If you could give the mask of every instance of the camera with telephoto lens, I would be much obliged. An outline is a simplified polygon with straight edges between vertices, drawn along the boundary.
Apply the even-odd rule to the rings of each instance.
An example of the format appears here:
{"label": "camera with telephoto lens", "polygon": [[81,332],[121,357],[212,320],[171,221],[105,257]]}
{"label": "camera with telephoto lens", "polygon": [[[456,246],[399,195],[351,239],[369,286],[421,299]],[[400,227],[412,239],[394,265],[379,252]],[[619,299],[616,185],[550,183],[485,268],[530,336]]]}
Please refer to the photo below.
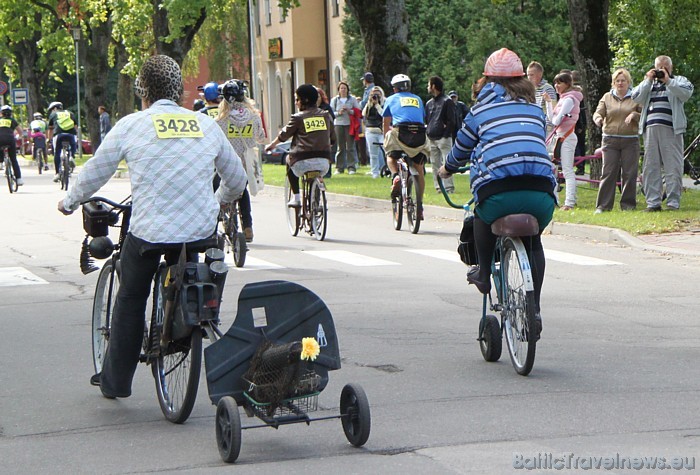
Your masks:
{"label": "camera with telephoto lens", "polygon": [[380,100],[380,96],[376,94],[374,95],[372,95],[373,100],[378,101]]}
{"label": "camera with telephoto lens", "polygon": [[666,74],[664,70],[662,69],[658,69],[656,70],[655,71],[655,78],[658,79],[662,79],[664,78]]}

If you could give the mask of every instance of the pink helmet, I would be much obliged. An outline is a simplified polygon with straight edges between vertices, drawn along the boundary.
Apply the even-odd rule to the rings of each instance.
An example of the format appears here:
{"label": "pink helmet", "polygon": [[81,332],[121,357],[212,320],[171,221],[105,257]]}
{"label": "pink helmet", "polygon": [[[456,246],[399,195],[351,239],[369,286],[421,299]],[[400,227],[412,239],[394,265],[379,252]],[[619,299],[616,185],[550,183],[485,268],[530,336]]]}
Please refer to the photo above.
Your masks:
{"label": "pink helmet", "polygon": [[490,55],[485,64],[483,75],[485,76],[498,77],[517,77],[525,75],[522,63],[517,54],[506,48],[502,48]]}

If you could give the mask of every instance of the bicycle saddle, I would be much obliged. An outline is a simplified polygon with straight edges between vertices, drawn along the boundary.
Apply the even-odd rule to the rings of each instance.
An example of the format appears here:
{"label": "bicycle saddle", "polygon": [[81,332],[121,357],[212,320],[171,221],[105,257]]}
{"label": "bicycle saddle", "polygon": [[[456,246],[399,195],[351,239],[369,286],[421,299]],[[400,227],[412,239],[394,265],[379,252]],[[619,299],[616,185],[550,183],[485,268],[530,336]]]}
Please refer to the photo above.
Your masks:
{"label": "bicycle saddle", "polygon": [[533,215],[527,214],[513,214],[501,217],[492,223],[491,228],[492,232],[498,236],[516,237],[529,236],[533,236],[539,234],[539,225],[537,220]]}

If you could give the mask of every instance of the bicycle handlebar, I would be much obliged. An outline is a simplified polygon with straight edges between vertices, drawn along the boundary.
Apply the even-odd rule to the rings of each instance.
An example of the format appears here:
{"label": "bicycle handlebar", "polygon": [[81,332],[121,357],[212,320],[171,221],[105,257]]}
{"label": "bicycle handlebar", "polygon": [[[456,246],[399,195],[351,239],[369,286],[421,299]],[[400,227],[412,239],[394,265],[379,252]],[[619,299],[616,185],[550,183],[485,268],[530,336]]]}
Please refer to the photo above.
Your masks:
{"label": "bicycle handlebar", "polygon": [[131,208],[131,202],[126,202],[131,198],[131,194],[121,203],[117,203],[113,201],[103,197],[95,196],[88,199],[79,204],[83,205],[90,202],[102,202],[107,204],[117,209],[124,210]]}
{"label": "bicycle handlebar", "polygon": [[[441,178],[437,172],[438,171],[433,171],[436,175],[438,184],[443,196],[448,204],[452,207],[456,209],[462,209],[466,211],[470,210],[470,205],[474,202],[473,198],[467,203],[463,205],[460,205],[453,202],[449,196],[445,188]],[[459,167],[457,171],[459,173],[463,173],[469,170],[469,167]]]}

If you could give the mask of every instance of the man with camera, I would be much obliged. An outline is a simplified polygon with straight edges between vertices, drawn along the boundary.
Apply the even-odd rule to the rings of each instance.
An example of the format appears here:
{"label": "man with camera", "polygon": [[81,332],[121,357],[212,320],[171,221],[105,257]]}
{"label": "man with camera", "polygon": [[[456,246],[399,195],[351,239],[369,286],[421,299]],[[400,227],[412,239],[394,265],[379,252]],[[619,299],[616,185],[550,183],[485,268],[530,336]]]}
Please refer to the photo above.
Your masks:
{"label": "man with camera", "polygon": [[643,184],[647,207],[644,211],[651,212],[660,211],[663,197],[662,167],[666,188],[666,205],[669,210],[676,210],[680,208],[682,185],[684,143],[683,136],[687,126],[684,104],[692,95],[694,88],[688,79],[682,76],[674,76],[671,57],[661,55],[655,59],[655,66],[646,73],[645,78],[632,92],[633,101],[643,105],[638,132],[644,136]]}

